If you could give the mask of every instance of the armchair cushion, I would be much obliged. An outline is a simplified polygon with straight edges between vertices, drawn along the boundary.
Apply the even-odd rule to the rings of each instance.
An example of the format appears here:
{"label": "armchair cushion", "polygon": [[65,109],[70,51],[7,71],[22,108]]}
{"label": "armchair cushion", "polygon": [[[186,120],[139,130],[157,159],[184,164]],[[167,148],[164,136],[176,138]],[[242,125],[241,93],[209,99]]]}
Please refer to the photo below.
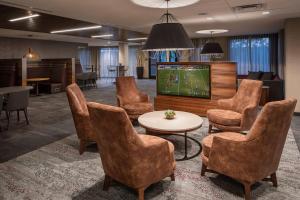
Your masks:
{"label": "armchair cushion", "polygon": [[242,114],[229,110],[215,109],[211,109],[207,111],[207,115],[210,121],[217,124],[221,124],[227,126],[238,126],[241,124]]}
{"label": "armchair cushion", "polygon": [[139,103],[135,103],[127,104],[123,106],[122,106],[128,114],[129,115],[139,115],[144,114],[144,113],[153,111],[153,105],[151,103],[145,102],[137,102]]}
{"label": "armchair cushion", "polygon": [[213,138],[215,137],[219,137],[225,139],[233,141],[244,141],[246,140],[246,136],[239,133],[231,132],[220,132],[222,133],[213,134],[206,136],[202,141],[203,152],[204,156],[209,157],[210,150],[212,146],[213,142]]}

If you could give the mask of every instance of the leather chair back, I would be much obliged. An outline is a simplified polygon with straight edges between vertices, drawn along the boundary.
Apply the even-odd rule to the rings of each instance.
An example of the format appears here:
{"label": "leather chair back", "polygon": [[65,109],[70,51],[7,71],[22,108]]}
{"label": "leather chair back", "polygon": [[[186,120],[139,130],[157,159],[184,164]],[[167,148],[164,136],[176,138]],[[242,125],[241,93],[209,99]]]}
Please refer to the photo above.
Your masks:
{"label": "leather chair back", "polygon": [[11,93],[10,92],[7,96],[7,102],[5,108],[6,111],[15,111],[25,109],[28,107],[29,103],[29,91],[25,90],[27,91],[23,91]]}
{"label": "leather chair back", "polygon": [[251,159],[256,159],[257,161],[258,173],[273,173],[277,170],[282,152],[291,123],[292,118],[297,101],[297,100],[292,98],[287,100],[272,102],[266,104],[258,118],[256,120],[246,137],[247,137],[247,141],[253,141],[257,146],[256,150],[257,158],[248,158]]}
{"label": "leather chair back", "polygon": [[234,105],[233,107],[236,112],[242,113],[247,106],[252,105],[256,106],[258,107],[261,96],[263,82],[261,81],[254,80],[244,79],[241,83],[238,90],[236,94],[233,98],[234,103],[232,104]]}
{"label": "leather chair back", "polygon": [[140,102],[140,97],[139,93],[135,80],[133,76],[129,76],[131,77],[117,77],[116,79],[116,83],[117,95],[121,97],[124,105],[129,103]]}
{"label": "leather chair back", "polygon": [[94,131],[97,135],[97,142],[102,162],[103,168],[106,174],[112,174],[119,180],[131,180],[130,175],[130,169],[134,168],[134,166],[140,165],[135,161],[133,152],[139,151],[140,148],[143,144],[142,140],[138,137],[136,130],[133,127],[129,118],[126,113],[124,109],[117,107],[95,103],[89,103],[88,105],[91,121],[93,125]]}
{"label": "leather chair back", "polygon": [[74,122],[77,132],[79,138],[85,138],[87,137],[86,133],[90,131],[89,128],[90,130],[89,114],[86,103],[87,103],[85,98],[84,95],[80,89],[77,84],[73,83],[66,88],[66,92],[68,99],[73,118]]}

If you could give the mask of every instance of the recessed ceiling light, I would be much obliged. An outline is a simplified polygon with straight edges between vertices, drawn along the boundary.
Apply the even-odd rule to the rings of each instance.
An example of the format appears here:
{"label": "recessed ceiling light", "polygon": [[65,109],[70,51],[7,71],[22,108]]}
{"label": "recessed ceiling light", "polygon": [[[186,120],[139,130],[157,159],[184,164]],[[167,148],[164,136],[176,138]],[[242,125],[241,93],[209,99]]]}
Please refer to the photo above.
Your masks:
{"label": "recessed ceiling light", "polygon": [[39,14],[32,14],[30,15],[17,18],[11,19],[8,21],[13,22],[23,20],[32,18],[40,16]]}
{"label": "recessed ceiling light", "polygon": [[99,25],[95,26],[84,27],[78,28],[68,29],[60,30],[52,31],[49,33],[57,33],[72,32],[86,30],[97,29],[103,27]]}
{"label": "recessed ceiling light", "polygon": [[134,41],[143,40],[147,40],[147,37],[142,37],[138,38],[129,38],[126,40],[130,41]]}
{"label": "recessed ceiling light", "polygon": [[270,11],[264,11],[263,10],[262,15],[266,15],[270,14]]}
{"label": "recessed ceiling light", "polygon": [[155,8],[175,8],[182,7],[186,6],[191,5],[200,1],[201,0],[173,0],[169,1],[165,0],[150,0],[152,1],[146,0],[130,0],[134,3],[141,6]]}
{"label": "recessed ceiling light", "polygon": [[104,34],[102,35],[96,35],[90,36],[93,38],[100,38],[113,37],[113,34]]}
{"label": "recessed ceiling light", "polygon": [[216,34],[225,33],[229,31],[230,30],[222,29],[211,29],[207,30],[202,30],[196,31],[196,33],[203,34],[212,34],[210,33]]}
{"label": "recessed ceiling light", "polygon": [[213,20],[215,18],[212,17],[208,17],[205,19],[209,20]]}

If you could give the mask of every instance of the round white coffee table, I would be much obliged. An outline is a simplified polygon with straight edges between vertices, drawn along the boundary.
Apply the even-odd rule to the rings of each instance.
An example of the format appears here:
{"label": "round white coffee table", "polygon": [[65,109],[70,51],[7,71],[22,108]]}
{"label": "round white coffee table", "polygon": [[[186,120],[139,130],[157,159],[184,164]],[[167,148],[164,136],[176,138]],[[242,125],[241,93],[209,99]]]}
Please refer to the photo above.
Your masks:
{"label": "round white coffee table", "polygon": [[[178,161],[188,160],[193,158],[199,155],[202,149],[200,142],[193,138],[186,135],[189,132],[198,129],[203,125],[203,119],[199,116],[191,113],[179,111],[175,111],[176,115],[174,119],[166,119],[164,115],[165,111],[155,111],[153,112],[145,113],[138,118],[138,121],[141,126],[145,128],[148,133],[153,133],[156,135],[162,135],[160,134],[169,135],[174,135],[183,136],[185,140],[185,153],[184,157],[180,159],[175,159]],[[199,145],[199,151],[195,154],[191,156],[187,156],[187,138],[193,141]],[[184,132],[184,135],[179,134]]]}

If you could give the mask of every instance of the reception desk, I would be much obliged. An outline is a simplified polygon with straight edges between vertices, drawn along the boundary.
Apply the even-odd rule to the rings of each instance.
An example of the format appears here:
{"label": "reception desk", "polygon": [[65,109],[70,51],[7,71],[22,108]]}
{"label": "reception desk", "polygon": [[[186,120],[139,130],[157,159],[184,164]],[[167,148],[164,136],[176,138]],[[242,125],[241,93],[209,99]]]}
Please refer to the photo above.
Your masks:
{"label": "reception desk", "polygon": [[[182,69],[186,67],[189,68],[192,66],[201,66],[205,65],[209,66],[209,96],[205,98],[198,97],[192,96],[169,95],[161,94],[159,90],[157,90],[157,95],[154,100],[155,110],[161,110],[170,109],[184,111],[193,113],[197,114],[201,116],[205,116],[208,109],[216,108],[218,99],[230,98],[234,96],[236,92],[237,88],[237,71],[235,62],[178,62],[174,63],[157,63],[158,69],[163,66],[176,66],[176,65]],[[157,82],[160,81],[158,76],[157,78]],[[199,80],[199,84],[202,82]]]}

